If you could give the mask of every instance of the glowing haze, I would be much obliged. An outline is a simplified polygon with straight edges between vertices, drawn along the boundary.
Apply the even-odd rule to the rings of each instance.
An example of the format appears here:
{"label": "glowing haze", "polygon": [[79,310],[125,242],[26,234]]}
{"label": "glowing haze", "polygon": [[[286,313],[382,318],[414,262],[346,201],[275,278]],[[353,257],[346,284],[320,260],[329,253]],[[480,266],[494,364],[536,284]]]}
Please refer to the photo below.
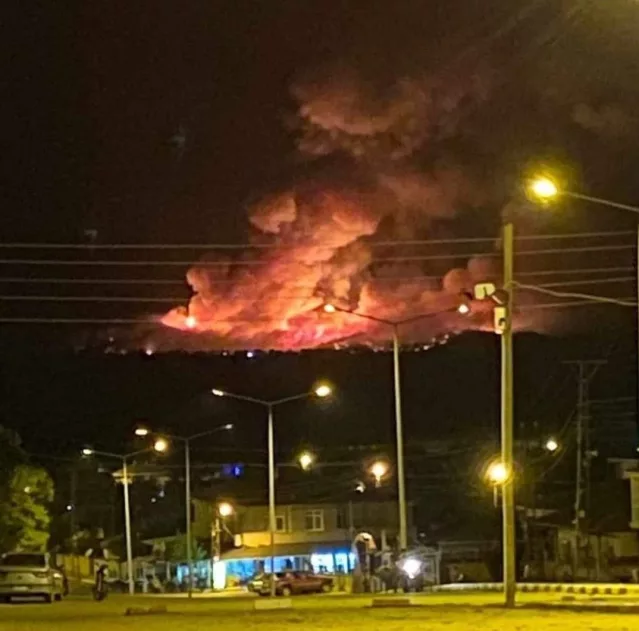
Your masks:
{"label": "glowing haze", "polygon": [[[291,91],[298,105],[297,128],[300,152],[311,160],[328,156],[339,164],[339,177],[316,168],[316,175],[271,194],[249,208],[251,246],[234,256],[214,251],[192,266],[186,276],[193,293],[188,305],[177,306],[162,318],[162,323],[178,333],[179,344],[199,348],[239,348],[296,349],[311,348],[352,338],[356,342],[388,340],[388,327],[345,313],[326,314],[321,307],[327,302],[379,318],[395,321],[425,313],[439,314],[407,327],[403,334],[407,341],[426,341],[439,333],[485,324],[485,313],[465,317],[454,312],[461,291],[470,289],[475,282],[495,277],[494,260],[461,254],[458,246],[442,245],[436,249],[392,242],[430,238],[434,225],[440,228],[455,217],[458,209],[479,209],[487,200],[471,174],[437,147],[460,133],[466,110],[486,97],[486,87],[479,75],[467,74],[442,81],[425,77],[399,78],[384,86],[370,84],[349,70],[331,68],[296,84]],[[425,254],[435,258],[413,260]]]}

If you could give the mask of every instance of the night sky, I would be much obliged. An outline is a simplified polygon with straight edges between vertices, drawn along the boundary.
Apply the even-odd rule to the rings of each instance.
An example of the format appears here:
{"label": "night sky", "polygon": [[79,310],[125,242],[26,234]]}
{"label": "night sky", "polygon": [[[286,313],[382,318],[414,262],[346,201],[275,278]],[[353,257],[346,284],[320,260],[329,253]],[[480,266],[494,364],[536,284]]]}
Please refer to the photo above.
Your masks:
{"label": "night sky", "polygon": [[[574,188],[629,203],[639,200],[636,172],[639,123],[634,106],[639,88],[636,47],[636,2],[579,0],[520,2],[510,0],[430,2],[423,1],[196,1],[185,3],[131,2],[92,3],[16,3],[3,44],[10,49],[3,64],[3,156],[0,222],[1,242],[122,243],[246,243],[250,232],[246,208],[267,194],[316,177],[356,181],[363,166],[341,147],[314,155],[299,148],[304,131],[293,87],[306,80],[319,85],[337,66],[371,82],[379,105],[389,84],[404,76],[437,75],[444,89],[468,73],[481,78],[479,90],[460,106],[464,123],[442,122],[411,160],[410,168],[429,169],[440,157],[483,185],[476,190],[481,202],[464,206],[435,227],[446,235],[496,237],[500,211],[515,178],[536,162],[560,165]],[[226,446],[263,448],[262,420],[256,410],[232,409],[205,395],[213,385],[261,396],[279,397],[305,390],[318,376],[331,379],[339,390],[336,402],[316,408],[308,402],[283,411],[277,434],[284,454],[307,442],[330,451],[346,445],[377,444],[390,446],[393,436],[391,365],[388,353],[316,351],[288,354],[237,355],[104,353],[92,343],[104,334],[78,327],[3,324],[0,330],[0,422],[21,432],[27,449],[39,453],[71,453],[87,443],[123,449],[134,424],[142,419],[174,431],[200,430],[216,419],[237,421],[237,430]],[[593,384],[593,397],[634,397],[635,388],[635,316],[632,309],[573,310],[555,336],[527,334],[518,338],[516,364],[518,426],[541,424],[540,435],[561,428],[575,403],[575,384],[563,359],[606,357],[610,361]],[[491,334],[467,333],[403,357],[407,443],[474,435],[497,439],[499,401],[498,342]],[[632,217],[585,208],[546,220],[542,230],[571,232],[632,229]],[[96,306],[85,312],[109,318],[143,316],[147,308]],[[169,294],[188,298],[184,269],[175,266],[164,276],[179,283]],[[25,306],[29,313],[73,317],[72,306]],[[2,277],[38,273],[6,264],[0,267]],[[0,299],[1,314],[15,316],[28,313]],[[625,454],[633,452],[626,435],[610,450]],[[367,155],[366,178],[381,158]],[[619,414],[631,422],[634,402]],[[397,238],[399,219],[384,231]],[[4,295],[22,289],[3,283]],[[566,264],[587,265],[585,256]],[[420,224],[416,230],[422,238],[429,232]]]}

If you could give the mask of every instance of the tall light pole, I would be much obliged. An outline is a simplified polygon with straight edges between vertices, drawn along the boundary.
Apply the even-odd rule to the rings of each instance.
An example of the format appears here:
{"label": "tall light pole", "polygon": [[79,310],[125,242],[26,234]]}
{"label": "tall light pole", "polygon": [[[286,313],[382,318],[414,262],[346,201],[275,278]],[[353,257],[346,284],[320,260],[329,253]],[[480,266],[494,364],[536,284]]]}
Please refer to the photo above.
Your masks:
{"label": "tall light pole", "polygon": [[460,306],[450,309],[433,313],[422,314],[401,320],[394,321],[348,309],[338,307],[330,302],[323,306],[323,310],[327,313],[333,313],[340,312],[375,322],[390,327],[392,331],[393,357],[393,369],[397,462],[398,507],[399,513],[399,546],[402,551],[408,547],[407,526],[407,517],[404,460],[404,448],[401,391],[401,375],[399,358],[400,354],[400,347],[399,330],[401,326],[432,317],[451,311],[457,311],[465,315],[468,311]]}
{"label": "tall light pole", "polygon": [[267,432],[268,454],[268,485],[269,507],[269,526],[271,557],[271,573],[270,594],[273,598],[276,594],[275,573],[275,533],[276,529],[275,498],[275,464],[274,441],[274,408],[284,404],[314,396],[324,398],[330,395],[332,391],[330,386],[325,384],[315,387],[312,391],[276,400],[268,401],[244,395],[236,394],[213,388],[212,392],[215,396],[227,397],[261,406],[267,409]]}
{"label": "tall light pole", "polygon": [[[191,523],[191,464],[190,455],[191,441],[200,438],[211,435],[224,430],[232,430],[233,424],[225,424],[206,431],[191,435],[187,437],[172,434],[162,433],[163,437],[182,442],[184,444],[185,458],[185,500],[186,542],[187,562],[189,571],[188,588],[188,597],[192,599],[193,591],[193,565]],[[136,435],[142,437],[147,436],[151,431],[144,427],[140,427],[135,430]]]}
{"label": "tall light pole", "polygon": [[[566,197],[583,201],[598,205],[617,209],[630,212],[639,215],[639,206],[633,205],[625,204],[602,198],[586,195],[581,193],[563,189],[558,186],[554,180],[545,176],[534,178],[529,182],[526,191],[529,197],[535,201],[547,204],[553,201],[559,197]],[[639,345],[639,216],[637,224],[636,249],[636,256],[637,278],[636,285],[638,300],[637,318],[638,338]],[[638,364],[638,388],[639,386],[639,362]]]}
{"label": "tall light pole", "polygon": [[135,590],[135,584],[133,572],[133,562],[132,543],[131,520],[129,488],[128,466],[130,459],[136,456],[153,451],[160,453],[165,452],[168,447],[167,442],[159,438],[151,448],[146,449],[123,455],[86,448],[82,449],[82,455],[86,457],[95,455],[118,460],[122,463],[123,479],[122,477],[124,501],[125,521],[125,533],[127,557],[127,564],[128,584],[129,594],[134,596]]}
{"label": "tall light pole", "polygon": [[506,299],[501,340],[501,369],[502,373],[501,402],[502,462],[507,477],[502,484],[503,558],[503,574],[505,605],[512,608],[515,604],[516,586],[516,541],[515,518],[514,479],[513,471],[514,419],[513,366],[513,346],[512,313],[514,301],[513,271],[514,267],[514,224],[508,221],[503,227],[503,284],[506,294]]}
{"label": "tall light pole", "polygon": [[[212,554],[214,563],[221,557],[221,545],[222,525],[228,531],[224,523],[225,519],[233,514],[235,509],[229,502],[221,502],[216,505],[215,509],[214,530],[212,534],[213,544],[213,549]],[[214,575],[211,578],[211,585],[214,589],[216,588]]]}

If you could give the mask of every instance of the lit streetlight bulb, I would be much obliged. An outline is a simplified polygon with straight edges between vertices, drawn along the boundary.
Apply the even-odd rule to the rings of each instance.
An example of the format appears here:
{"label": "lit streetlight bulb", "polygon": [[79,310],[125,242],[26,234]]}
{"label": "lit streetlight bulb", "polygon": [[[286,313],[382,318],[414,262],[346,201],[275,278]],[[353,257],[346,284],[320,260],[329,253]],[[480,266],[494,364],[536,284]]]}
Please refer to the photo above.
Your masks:
{"label": "lit streetlight bulb", "polygon": [[471,312],[471,308],[469,304],[465,302],[461,302],[463,303],[460,303],[457,309],[458,313],[462,315],[467,315]]}
{"label": "lit streetlight bulb", "polygon": [[558,187],[550,178],[544,177],[540,177],[530,182],[528,189],[531,196],[541,201],[549,201],[557,197],[559,193]]}
{"label": "lit streetlight bulb", "polygon": [[194,316],[190,315],[185,318],[185,324],[188,329],[195,329],[197,325],[197,320]]}
{"label": "lit streetlight bulb", "polygon": [[559,444],[554,438],[550,438],[546,441],[545,445],[545,449],[549,452],[553,453],[559,449]]}
{"label": "lit streetlight bulb", "polygon": [[163,453],[167,451],[168,447],[168,442],[164,439],[161,438],[156,440],[153,446],[154,451],[158,452],[159,453]]}
{"label": "lit streetlight bulb", "polygon": [[324,304],[323,308],[324,312],[329,313],[331,314],[336,312],[337,308],[333,304],[327,303],[328,304]]}
{"label": "lit streetlight bulb", "polygon": [[217,389],[212,389],[211,391],[214,396],[222,397],[226,395],[225,394],[223,390]]}
{"label": "lit streetlight bulb", "polygon": [[135,435],[139,437],[144,437],[148,436],[150,432],[149,432],[148,428],[143,427],[139,427],[135,429]]}
{"label": "lit streetlight bulb", "polygon": [[332,387],[326,384],[322,384],[318,386],[317,386],[314,391],[315,395],[321,398],[324,398],[330,396],[332,392]]}
{"label": "lit streetlight bulb", "polygon": [[489,466],[487,474],[488,478],[493,484],[498,485],[504,484],[508,480],[509,474],[508,470],[505,465],[501,462],[495,462]]}
{"label": "lit streetlight bulb", "polygon": [[381,482],[382,478],[386,475],[388,471],[388,466],[386,462],[380,461],[376,461],[371,467],[370,471],[373,476],[378,486]]}
{"label": "lit streetlight bulb", "polygon": [[314,462],[315,458],[313,454],[307,451],[301,454],[298,458],[299,463],[301,468],[306,471],[310,469]]}
{"label": "lit streetlight bulb", "polygon": [[218,506],[218,512],[220,516],[224,518],[228,517],[233,514],[234,510],[233,506],[227,502],[221,502]]}
{"label": "lit streetlight bulb", "polygon": [[82,455],[85,456],[90,456],[94,453],[92,449],[88,448],[84,448],[83,450],[82,448]]}

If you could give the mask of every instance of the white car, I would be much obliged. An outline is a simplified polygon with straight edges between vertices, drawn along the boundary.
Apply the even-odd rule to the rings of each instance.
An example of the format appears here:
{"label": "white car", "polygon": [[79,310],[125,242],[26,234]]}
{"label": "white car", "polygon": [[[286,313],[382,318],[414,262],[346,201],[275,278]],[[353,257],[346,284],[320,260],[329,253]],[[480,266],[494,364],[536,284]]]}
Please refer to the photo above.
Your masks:
{"label": "white car", "polygon": [[0,601],[9,602],[12,598],[39,597],[50,603],[61,599],[65,591],[64,586],[64,576],[61,571],[51,565],[49,555],[38,553],[27,553],[18,552],[6,554],[0,557]]}

